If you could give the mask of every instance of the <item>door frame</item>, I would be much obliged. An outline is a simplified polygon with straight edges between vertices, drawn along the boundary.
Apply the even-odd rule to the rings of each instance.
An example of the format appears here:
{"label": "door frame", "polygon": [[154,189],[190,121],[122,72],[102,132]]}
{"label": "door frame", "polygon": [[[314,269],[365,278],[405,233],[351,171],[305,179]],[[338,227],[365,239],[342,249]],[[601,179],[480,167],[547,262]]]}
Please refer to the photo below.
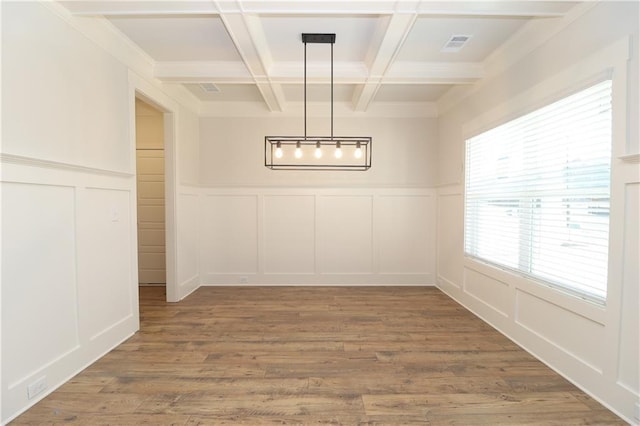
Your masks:
{"label": "door frame", "polygon": [[[130,157],[135,180],[137,180],[136,158],[135,105],[135,99],[138,98],[163,112],[165,168],[164,174],[165,194],[165,246],[166,278],[166,302],[177,302],[182,298],[179,292],[177,277],[177,253],[176,249],[177,235],[176,219],[177,211],[176,200],[177,187],[176,128],[178,104],[167,96],[159,89],[134,73],[129,72],[129,99],[130,111],[129,115],[130,129]],[[138,277],[138,256],[137,231],[134,235],[135,241],[135,266],[134,270],[136,275],[135,283],[137,295]],[[137,230],[137,205],[135,205],[135,220]],[[137,187],[134,196],[137,201]]]}

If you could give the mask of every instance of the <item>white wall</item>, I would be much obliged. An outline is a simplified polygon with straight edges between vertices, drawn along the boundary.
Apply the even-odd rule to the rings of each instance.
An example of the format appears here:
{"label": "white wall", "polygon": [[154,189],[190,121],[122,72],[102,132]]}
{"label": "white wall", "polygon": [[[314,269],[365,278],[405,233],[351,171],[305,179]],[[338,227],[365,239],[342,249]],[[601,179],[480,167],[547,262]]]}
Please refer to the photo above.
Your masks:
{"label": "white wall", "polygon": [[177,106],[178,116],[176,134],[177,145],[175,163],[177,171],[176,184],[174,191],[176,195],[173,201],[175,208],[175,223],[173,227],[175,234],[175,250],[172,254],[175,258],[176,271],[167,271],[167,273],[175,273],[176,291],[172,298],[173,301],[181,300],[200,286],[199,246],[200,240],[199,233],[200,207],[198,198],[200,193],[199,184],[199,119],[197,114],[181,105]]}
{"label": "white wall", "polygon": [[[439,175],[438,208],[437,281],[440,288],[630,422],[634,421],[634,407],[640,399],[639,342],[638,291],[638,261],[640,178],[638,131],[638,38],[639,4],[635,2],[603,2],[586,4],[563,22],[540,22],[521,35],[520,44],[506,45],[501,54],[494,57],[491,65],[512,63],[507,69],[480,83],[466,92],[451,93],[440,105],[448,110],[439,118]],[[463,252],[463,185],[462,176],[465,138],[533,109],[583,84],[606,69],[613,70],[614,88],[614,131],[609,283],[606,307],[597,306],[514,275],[465,258]],[[511,55],[519,50],[528,53],[513,64]],[[528,51],[527,40],[540,40],[538,47]]]}
{"label": "white wall", "polygon": [[[303,117],[283,117],[275,113],[266,117],[205,117],[201,119],[200,132],[201,137],[200,156],[201,181],[204,185],[227,186],[325,186],[351,187],[356,186],[379,187],[428,187],[435,183],[437,170],[436,155],[436,119],[424,117],[402,118],[355,114],[335,118],[335,136],[372,136],[372,168],[364,172],[352,172],[274,171],[264,167],[264,136],[298,136],[304,133]],[[308,121],[309,135],[327,136],[329,132],[329,117],[310,117]]]}
{"label": "white wall", "polygon": [[[336,135],[353,136],[371,136],[373,140],[372,168],[367,171],[328,172],[324,171],[274,171],[264,167],[264,136],[297,135],[303,131],[302,117],[284,117],[274,114],[268,117],[206,117],[201,119],[201,173],[203,186],[200,198],[201,238],[201,274],[203,284],[280,284],[359,285],[369,284],[406,285],[433,285],[435,281],[435,206],[434,191],[429,189],[436,177],[436,120],[427,117],[395,118],[357,115],[337,117],[335,121]],[[329,131],[329,119],[325,117],[309,117],[310,135]]]}
{"label": "white wall", "polygon": [[[1,171],[2,211],[2,364],[1,368],[2,422],[7,422],[135,332],[139,325],[137,283],[135,181],[134,95],[137,90],[157,93],[173,102],[170,109],[175,116],[176,127],[174,143],[185,147],[175,155],[192,162],[197,152],[197,119],[193,113],[166,94],[178,92],[148,80],[152,68],[102,21],[73,18],[56,3],[22,2],[2,2],[2,136]],[[187,225],[178,244],[193,245],[198,241]],[[42,379],[43,391],[29,400],[26,388]],[[178,181],[194,181],[194,164],[183,179],[177,170]],[[190,221],[190,216],[177,219],[176,230]],[[193,274],[179,265],[177,276]]]}

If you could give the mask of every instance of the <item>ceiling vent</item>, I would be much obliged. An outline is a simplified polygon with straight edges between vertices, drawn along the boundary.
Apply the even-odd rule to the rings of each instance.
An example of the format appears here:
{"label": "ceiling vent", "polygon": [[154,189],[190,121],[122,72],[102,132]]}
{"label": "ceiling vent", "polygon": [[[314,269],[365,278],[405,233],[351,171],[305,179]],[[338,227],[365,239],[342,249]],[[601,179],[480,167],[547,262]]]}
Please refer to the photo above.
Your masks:
{"label": "ceiling vent", "polygon": [[459,52],[472,36],[470,35],[454,35],[450,37],[450,38],[441,49],[442,52]]}
{"label": "ceiling vent", "polygon": [[220,90],[215,84],[211,83],[200,83],[199,85],[201,89],[205,92],[210,93],[216,93],[220,92]]}

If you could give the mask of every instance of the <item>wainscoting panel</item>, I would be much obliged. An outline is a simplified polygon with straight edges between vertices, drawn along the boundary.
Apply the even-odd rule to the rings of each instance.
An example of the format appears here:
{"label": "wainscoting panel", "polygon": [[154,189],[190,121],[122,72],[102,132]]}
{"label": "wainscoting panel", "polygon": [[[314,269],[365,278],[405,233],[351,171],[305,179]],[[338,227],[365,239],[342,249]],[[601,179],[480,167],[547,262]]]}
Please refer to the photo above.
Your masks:
{"label": "wainscoting panel", "polygon": [[16,183],[3,183],[1,187],[2,193],[2,362],[2,377],[4,390],[26,393],[26,389],[19,386],[24,379],[76,348],[80,343],[78,318],[75,246],[75,188],[65,186]]}
{"label": "wainscoting panel", "polygon": [[639,246],[640,230],[638,211],[640,213],[640,183],[635,182],[625,185],[625,226],[624,249],[624,268],[622,298],[622,311],[628,314],[621,319],[620,332],[620,354],[619,359],[618,382],[636,394],[640,394],[640,368],[638,360],[640,359],[640,334],[638,330],[640,319],[638,304],[640,300],[640,250]]}
{"label": "wainscoting panel", "polygon": [[[515,322],[544,340],[569,353],[582,362],[598,372],[602,371],[602,352],[600,348],[604,338],[604,326],[587,318],[583,317],[552,303],[519,290],[516,293],[516,302],[517,308]],[[580,333],[567,332],[567,330],[581,330]]]}
{"label": "wainscoting panel", "polygon": [[251,188],[210,188],[201,188],[201,278],[204,285],[433,285],[435,274],[435,199],[433,190],[400,188]]}
{"label": "wainscoting panel", "polygon": [[125,318],[133,316],[131,274],[133,267],[131,260],[135,254],[131,249],[130,233],[132,225],[131,215],[130,217],[132,193],[126,190],[87,188],[80,191],[80,207],[78,217],[78,227],[91,232],[81,232],[78,243],[78,271],[81,282],[80,294],[83,301],[80,317],[88,335],[93,340]]}
{"label": "wainscoting panel", "polygon": [[[2,317],[2,406],[6,422],[42,398],[135,332],[139,327],[137,281],[135,205],[135,179],[132,174],[3,154],[0,158],[2,165]],[[27,388],[35,386],[39,390],[30,397]]]}
{"label": "wainscoting panel", "polygon": [[177,215],[178,228],[180,231],[177,236],[177,260],[178,282],[180,295],[179,300],[196,289],[200,285],[199,266],[199,243],[200,239],[198,234],[200,217],[199,204],[199,199],[197,188],[181,188],[178,198]]}
{"label": "wainscoting panel", "polygon": [[463,286],[464,292],[468,294],[502,316],[508,317],[510,310],[510,292],[508,284],[474,270],[467,267],[464,270],[464,277]]}
{"label": "wainscoting panel", "polygon": [[391,196],[380,196],[376,201],[376,214],[375,218],[378,230],[378,247],[380,272],[386,274],[427,274],[433,271],[434,267],[433,262],[435,255],[435,236],[431,225],[434,221],[434,196],[417,196],[393,195]]}
{"label": "wainscoting panel", "polygon": [[264,200],[264,274],[315,274],[315,224],[316,220],[315,199],[314,195],[265,195]]}
{"label": "wainscoting panel", "polygon": [[327,195],[319,197],[318,216],[318,239],[320,271],[325,274],[371,274],[373,270],[372,196]]}
{"label": "wainscoting panel", "polygon": [[438,195],[437,202],[437,233],[438,231],[437,243],[438,279],[449,284],[451,286],[459,288],[463,280],[463,267],[462,256],[464,248],[463,221],[463,210],[458,207],[462,205],[463,199],[461,189],[456,186],[445,191],[441,190]]}
{"label": "wainscoting panel", "polygon": [[204,248],[203,257],[203,263],[207,274],[239,274],[243,275],[254,274],[258,273],[258,212],[257,207],[258,199],[257,195],[206,195],[203,200],[202,227],[203,225],[202,243]]}

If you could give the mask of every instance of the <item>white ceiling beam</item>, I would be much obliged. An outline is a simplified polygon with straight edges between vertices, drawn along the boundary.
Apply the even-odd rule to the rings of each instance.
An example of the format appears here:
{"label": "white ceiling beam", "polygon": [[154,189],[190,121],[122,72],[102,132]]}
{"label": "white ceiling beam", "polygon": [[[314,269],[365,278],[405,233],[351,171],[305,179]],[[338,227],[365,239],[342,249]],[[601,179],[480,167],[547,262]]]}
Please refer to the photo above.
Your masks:
{"label": "white ceiling beam", "polygon": [[311,15],[316,14],[351,15],[356,14],[374,15],[408,14],[451,16],[471,16],[486,17],[491,16],[514,17],[563,17],[577,1],[558,2],[530,1],[423,1],[416,8],[416,0],[337,1],[333,0],[315,1],[286,0],[276,1],[253,0],[219,1],[188,0],[172,1],[126,0],[61,0],[61,4],[75,15],[84,16],[119,16],[207,14],[256,14],[260,15],[283,14]]}
{"label": "white ceiling beam", "polygon": [[[384,75],[370,75],[363,62],[341,63],[334,64],[334,83],[339,84],[351,84],[364,85],[374,80],[379,84],[468,84],[483,78],[485,73],[483,64],[474,62],[460,62],[456,63],[434,62],[421,63],[404,61],[392,64]],[[284,84],[303,84],[303,64],[293,63],[273,63],[269,73],[269,77],[252,75],[243,62],[207,61],[192,61],[190,62],[157,62],[154,67],[154,76],[163,82],[189,83],[212,82],[216,84],[252,84],[256,83],[277,85]],[[330,80],[330,65],[323,63],[307,64],[307,83],[312,84],[328,84]],[[375,84],[368,84],[371,90],[378,90]]]}
{"label": "white ceiling beam", "polygon": [[543,17],[560,17],[565,15],[569,9],[580,1],[573,0],[565,2],[543,1],[422,1],[416,11],[421,15],[426,15],[482,17],[520,17],[524,18]]}
{"label": "white ceiling beam", "polygon": [[[369,105],[373,99],[380,85],[382,78],[398,53],[408,34],[415,22],[417,14],[396,14],[390,17],[379,47],[371,47],[377,49],[369,69],[369,76],[363,86],[359,87],[354,93],[352,103],[355,111],[366,111]],[[376,40],[375,36],[372,40]]]}
{"label": "white ceiling beam", "polygon": [[245,14],[230,14],[222,13],[220,16],[246,67],[253,78],[270,111],[283,111],[285,100],[281,86],[269,79],[268,71],[272,63],[271,55],[260,19],[257,15]]}
{"label": "white ceiling beam", "polygon": [[139,16],[162,15],[214,15],[218,14],[218,10],[213,2],[207,1],[129,1],[125,0],[107,1],[100,1],[92,0],[88,1],[74,0],[69,1],[60,1],[60,3],[72,13],[77,16],[103,16],[107,17],[116,16]]}
{"label": "white ceiling beam", "polygon": [[579,0],[572,0],[564,2],[526,1],[437,1],[397,0],[350,1],[336,0],[307,1],[293,0],[270,1],[258,0],[239,0],[235,2],[225,2],[218,5],[226,13],[283,14],[322,14],[345,15],[354,14],[385,15],[397,13],[404,13],[426,15],[455,16],[479,16],[483,17],[492,16],[515,17],[556,17],[563,16]]}
{"label": "white ceiling beam", "polygon": [[[303,61],[297,62],[278,62],[273,64],[269,70],[269,74],[274,81],[295,82],[302,84],[304,77],[304,69],[305,65]],[[335,81],[352,81],[360,83],[364,81],[369,74],[369,70],[364,62],[344,62],[342,61],[333,63]],[[308,82],[329,82],[331,74],[331,64],[326,61],[320,62],[311,62],[307,61],[307,78]]]}

